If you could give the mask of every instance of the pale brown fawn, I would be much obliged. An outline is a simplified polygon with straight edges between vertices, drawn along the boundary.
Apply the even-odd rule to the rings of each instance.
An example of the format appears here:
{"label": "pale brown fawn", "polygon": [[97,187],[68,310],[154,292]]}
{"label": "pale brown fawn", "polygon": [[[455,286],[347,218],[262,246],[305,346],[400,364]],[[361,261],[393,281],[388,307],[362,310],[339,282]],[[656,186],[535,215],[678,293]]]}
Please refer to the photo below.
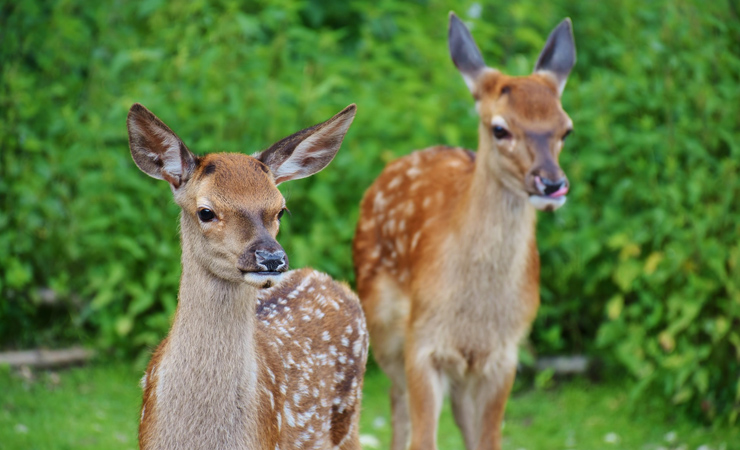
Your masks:
{"label": "pale brown fawn", "polygon": [[142,105],[134,104],[128,116],[129,143],[134,162],[145,174],[167,181],[181,210],[182,271],[177,309],[169,334],[154,352],[142,382],[144,392],[138,433],[141,449],[360,449],[358,429],[362,383],[367,355],[367,332],[359,300],[347,286],[309,268],[287,272],[288,260],[276,237],[286,202],[276,186],[285,181],[306,177],[324,168],[334,158],[356,113],[352,104],[328,121],[295,133],[254,156],[237,153],[217,153],[198,156],[190,152],[179,137]]}
{"label": "pale brown fawn", "polygon": [[535,237],[536,209],[553,210],[563,205],[569,185],[557,161],[565,139],[573,125],[559,101],[569,73],[575,62],[575,47],[569,18],[552,31],[530,76],[512,77],[487,67],[469,31],[456,15],[450,14],[449,47],[453,60],[472,94],[480,117],[478,152],[442,146],[417,151],[390,163],[363,196],[353,249],[358,291],[367,320],[374,357],[391,380],[392,449],[436,450],[437,423],[445,391],[449,387],[454,416],[468,449],[500,449],[503,412],[516,372],[519,342],[529,330],[539,305],[539,258]]}

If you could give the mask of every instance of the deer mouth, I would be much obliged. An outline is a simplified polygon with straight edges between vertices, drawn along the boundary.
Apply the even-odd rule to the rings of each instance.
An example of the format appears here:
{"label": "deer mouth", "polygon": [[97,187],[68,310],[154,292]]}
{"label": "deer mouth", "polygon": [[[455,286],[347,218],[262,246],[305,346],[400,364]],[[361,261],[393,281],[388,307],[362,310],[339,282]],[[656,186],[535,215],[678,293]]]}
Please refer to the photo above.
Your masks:
{"label": "deer mouth", "polygon": [[260,289],[264,289],[269,288],[281,282],[285,272],[271,271],[242,271],[244,281],[253,286]]}
{"label": "deer mouth", "polygon": [[534,176],[534,181],[536,193],[530,193],[529,200],[532,205],[538,210],[553,211],[564,205],[566,201],[566,195],[569,190],[569,186],[566,180],[555,183],[544,180],[538,176]]}
{"label": "deer mouth", "polygon": [[559,208],[565,204],[566,200],[566,196],[562,195],[558,197],[547,196],[541,195],[530,195],[529,198],[530,203],[538,210],[549,211],[553,211]]}

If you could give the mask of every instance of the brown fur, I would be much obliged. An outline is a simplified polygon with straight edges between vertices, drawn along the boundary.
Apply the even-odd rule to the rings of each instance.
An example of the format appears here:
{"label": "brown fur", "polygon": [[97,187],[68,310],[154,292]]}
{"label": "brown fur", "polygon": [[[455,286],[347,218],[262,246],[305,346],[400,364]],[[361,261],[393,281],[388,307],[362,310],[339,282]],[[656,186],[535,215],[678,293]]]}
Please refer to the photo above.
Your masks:
{"label": "brown fur", "polygon": [[[393,449],[427,450],[436,449],[436,428],[445,386],[449,384],[455,418],[469,449],[500,449],[504,407],[515,376],[518,344],[530,327],[539,305],[539,262],[535,234],[536,212],[527,197],[538,193],[534,176],[557,179],[563,176],[557,161],[561,138],[570,127],[570,120],[562,109],[556,82],[547,74],[538,73],[525,77],[511,77],[489,68],[479,73],[472,90],[480,117],[478,153],[458,148],[438,146],[414,152],[389,164],[364,195],[352,249],[359,293],[368,323],[375,359],[392,380]],[[504,118],[512,139],[495,139],[490,126],[496,117]]]}
{"label": "brown fur", "polygon": [[[144,389],[138,441],[142,449],[280,449],[304,448],[360,450],[358,428],[363,373],[367,356],[367,334],[360,302],[347,286],[309,268],[278,274],[264,275],[255,259],[255,249],[282,250],[275,240],[279,227],[278,215],[286,203],[277,188],[273,171],[280,170],[285,181],[316,172],[331,161],[355,113],[352,106],[328,121],[303,131],[302,137],[255,157],[239,154],[211,154],[201,157],[191,154],[175,134],[145,108],[135,104],[129,116],[130,143],[135,162],[146,173],[169,182],[182,213],[180,218],[183,268],[177,309],[171,330],[153,354],[142,383]],[[212,210],[216,218],[203,221],[198,213],[205,208]],[[312,162],[314,152],[320,154],[321,163]],[[316,139],[304,145],[311,135]]]}

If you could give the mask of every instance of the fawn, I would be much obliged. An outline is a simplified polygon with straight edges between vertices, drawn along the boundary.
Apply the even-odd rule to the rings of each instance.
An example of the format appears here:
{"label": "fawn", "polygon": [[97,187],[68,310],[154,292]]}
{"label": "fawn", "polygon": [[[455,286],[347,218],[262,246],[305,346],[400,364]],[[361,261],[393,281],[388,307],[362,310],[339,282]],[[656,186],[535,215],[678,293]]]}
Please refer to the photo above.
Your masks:
{"label": "fawn", "polygon": [[367,355],[367,333],[360,302],[347,286],[311,269],[288,271],[288,257],[275,239],[286,202],[275,185],[285,181],[306,177],[323,169],[334,158],[355,115],[354,103],[327,121],[294,134],[252,156],[236,153],[217,153],[200,156],[191,153],[176,134],[141,104],[134,104],[127,120],[131,153],[137,166],[146,174],[168,182],[181,212],[182,271],[177,309],[170,332],[154,352],[141,384],[144,390],[138,439],[142,449],[360,449],[358,430],[362,382]]}
{"label": "fawn", "polygon": [[535,237],[536,209],[551,210],[563,205],[569,186],[557,159],[572,123],[559,102],[568,75],[575,62],[575,47],[569,18],[552,31],[531,75],[516,78],[487,67],[470,33],[458,17],[450,13],[449,44],[451,56],[473,96],[480,119],[478,149],[475,153],[464,149],[438,146],[415,152],[390,163],[363,196],[353,249],[358,291],[367,320],[375,359],[392,381],[391,396],[393,432],[392,449],[435,450],[437,423],[445,388],[449,387],[454,416],[468,449],[500,449],[504,408],[515,376],[519,342],[529,329],[539,305],[539,258]]}

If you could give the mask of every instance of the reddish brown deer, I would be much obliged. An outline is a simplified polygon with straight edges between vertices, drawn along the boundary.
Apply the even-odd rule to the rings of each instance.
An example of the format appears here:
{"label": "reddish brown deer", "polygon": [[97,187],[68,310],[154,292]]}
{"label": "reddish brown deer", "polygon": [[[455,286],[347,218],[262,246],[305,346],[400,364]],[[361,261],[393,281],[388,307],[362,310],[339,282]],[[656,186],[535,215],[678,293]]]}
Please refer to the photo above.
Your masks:
{"label": "reddish brown deer", "polygon": [[445,389],[448,385],[455,419],[462,432],[467,449],[500,449],[503,410],[515,376],[518,344],[531,325],[539,305],[539,259],[535,238],[536,209],[555,209],[563,204],[569,185],[558,163],[559,152],[573,124],[561,106],[560,97],[576,55],[570,20],[566,19],[551,33],[531,75],[516,78],[487,67],[471,35],[459,18],[450,14],[449,51],[474,98],[480,118],[478,152],[441,146],[418,151],[390,163],[365,194],[352,250],[359,293],[367,319],[375,358],[392,381],[393,449],[435,450],[437,423]]}
{"label": "reddish brown deer", "polygon": [[275,185],[288,180],[306,177],[324,168],[333,159],[356,113],[352,104],[328,121],[295,133],[254,156],[235,153],[219,153],[197,156],[189,151],[179,137],[142,105],[134,104],[128,116],[129,142],[134,161],[145,174],[168,182],[181,211],[182,272],[177,309],[170,332],[154,353],[142,381],[144,392],[139,431],[141,449],[360,449],[358,430],[362,381],[367,355],[367,332],[358,298],[345,286],[310,268],[287,272],[288,258],[275,239],[286,202]]}

